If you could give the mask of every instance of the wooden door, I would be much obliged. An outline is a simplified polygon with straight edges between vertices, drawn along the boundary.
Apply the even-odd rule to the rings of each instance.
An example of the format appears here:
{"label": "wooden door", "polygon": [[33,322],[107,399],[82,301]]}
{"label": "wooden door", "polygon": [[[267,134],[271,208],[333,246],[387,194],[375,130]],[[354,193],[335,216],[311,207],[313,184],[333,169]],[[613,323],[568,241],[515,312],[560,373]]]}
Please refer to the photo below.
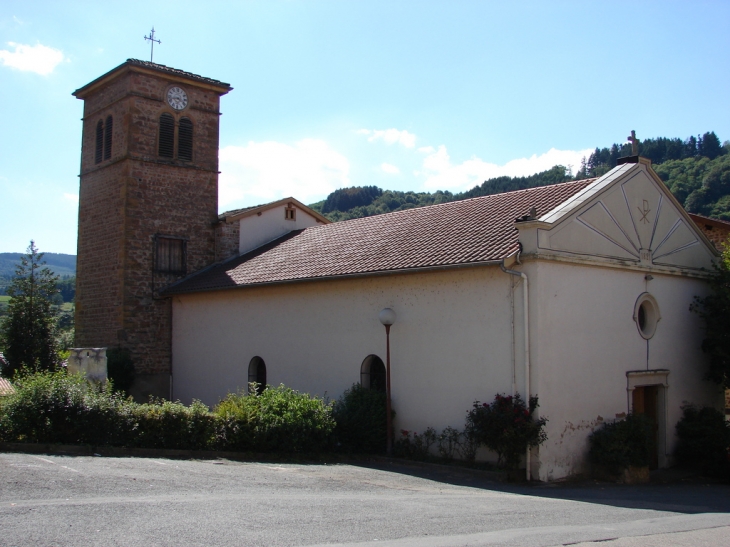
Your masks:
{"label": "wooden door", "polygon": [[641,386],[634,389],[633,394],[632,409],[635,414],[643,414],[648,418],[651,425],[650,444],[650,469],[657,469],[659,464],[658,459],[658,446],[659,418],[658,412],[659,386]]}

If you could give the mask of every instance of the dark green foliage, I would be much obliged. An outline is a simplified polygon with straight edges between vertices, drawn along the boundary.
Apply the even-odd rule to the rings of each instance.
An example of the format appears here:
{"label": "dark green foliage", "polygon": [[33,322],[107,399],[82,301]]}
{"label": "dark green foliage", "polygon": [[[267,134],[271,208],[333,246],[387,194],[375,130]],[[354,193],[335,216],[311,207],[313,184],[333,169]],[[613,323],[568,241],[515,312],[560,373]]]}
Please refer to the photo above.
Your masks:
{"label": "dark green foliage", "polygon": [[353,187],[340,189],[333,191],[326,199],[321,210],[322,213],[328,213],[336,210],[343,212],[356,207],[368,206],[377,198],[381,196],[383,192],[381,189],[375,186],[367,186],[365,187]]}
{"label": "dark green foliage", "polygon": [[335,425],[332,415],[332,406],[320,398],[308,396],[281,385],[277,387],[268,386],[261,394],[254,389],[250,394],[231,394],[217,405],[213,412],[224,422],[223,443],[238,450],[273,451],[301,453],[322,451],[328,448]]}
{"label": "dark green foliage", "polygon": [[730,388],[730,330],[728,326],[730,322],[730,250],[726,250],[723,254],[721,260],[715,266],[714,274],[708,282],[712,293],[702,298],[697,298],[691,308],[700,315],[704,323],[705,337],[702,343],[702,351],[709,356],[709,365],[704,378],[722,386],[726,389]]}
{"label": "dark green foliage", "polygon": [[130,421],[126,419],[126,401],[108,390],[89,383],[81,375],[68,375],[65,371],[33,373],[19,378],[14,384],[16,392],[3,398],[0,409],[0,440],[12,441],[72,444],[115,445],[128,443],[131,429]]}
{"label": "dark green foliage", "polygon": [[514,396],[497,394],[491,404],[475,401],[472,410],[467,413],[466,429],[470,437],[498,454],[498,463],[512,469],[516,468],[522,455],[526,452],[528,446],[533,447],[538,446],[548,439],[544,429],[547,419],[543,417],[537,419],[534,415],[538,406],[538,396],[531,397],[527,406],[518,393]]}
{"label": "dark green foliage", "polygon": [[3,370],[3,374],[10,377],[23,367],[29,370],[52,370],[58,366],[59,360],[57,345],[55,336],[57,309],[51,301],[58,292],[57,285],[58,277],[44,266],[43,253],[39,253],[32,240],[25,255],[22,255],[11,284],[6,289],[11,298],[8,305],[7,314],[0,327],[0,341],[8,366]]}
{"label": "dark green foliage", "polygon": [[107,376],[111,381],[115,390],[118,390],[128,395],[134,380],[135,374],[135,370],[130,351],[125,348],[111,348],[106,351],[107,359]]}
{"label": "dark green foliage", "polygon": [[357,382],[342,395],[333,407],[333,414],[336,424],[334,436],[338,448],[345,451],[359,453],[385,453],[387,439],[386,434],[387,415],[386,410],[386,394],[381,391],[365,388]]}
{"label": "dark green foliage", "polygon": [[490,179],[468,191],[454,195],[454,201],[459,200],[512,191],[555,184],[565,182],[572,179],[565,167],[557,165],[548,170],[530,176],[522,177],[507,177],[507,176]]}
{"label": "dark green foliage", "polygon": [[[377,189],[380,194],[367,205],[360,205],[344,211],[335,209],[325,214],[327,218],[333,221],[346,220],[365,217],[413,208],[453,201],[453,193],[438,191],[432,194],[423,192],[419,193],[394,191]],[[314,209],[323,212],[325,202],[311,205]]]}
{"label": "dark green foliage", "polygon": [[65,276],[57,283],[59,292],[64,302],[74,302],[75,296],[76,276]]}
{"label": "dark green foliage", "polygon": [[334,424],[330,405],[318,398],[313,398],[284,387],[269,388],[259,395],[244,396],[230,395],[212,412],[202,403],[195,401],[188,407],[178,402],[153,400],[145,404],[138,404],[113,391],[109,384],[101,387],[89,382],[80,375],[70,375],[63,370],[55,372],[39,372],[26,375],[15,382],[16,392],[0,399],[0,441],[123,446],[127,447],[177,449],[207,449],[284,452],[289,453],[316,452],[328,449]]}
{"label": "dark green foliage", "polygon": [[689,195],[702,186],[702,179],[710,161],[706,158],[689,158],[681,160],[672,160],[653,167],[660,177],[679,202],[687,206],[686,201]]}
{"label": "dark green foliage", "polygon": [[629,466],[642,467],[648,466],[650,462],[651,446],[651,424],[648,418],[642,414],[629,414],[625,419],[607,423],[592,433],[589,439],[590,450],[589,458],[592,463],[603,466],[611,473],[617,474]]}
{"label": "dark green foliage", "polygon": [[431,457],[431,447],[438,441],[438,435],[434,429],[429,427],[421,434],[414,431],[401,430],[401,436],[394,442],[394,453],[396,456],[418,461],[425,461]]}
{"label": "dark green foliage", "polygon": [[207,406],[198,401],[194,401],[189,407],[177,402],[173,402],[162,400],[152,400],[148,403],[139,405],[131,403],[127,403],[122,421],[132,424],[128,446],[145,448],[184,449],[202,450],[210,448],[215,444],[218,427],[218,421],[215,415],[211,414]]}
{"label": "dark green foliage", "polygon": [[699,408],[689,405],[682,408],[684,414],[676,426],[677,433],[679,440],[675,454],[677,463],[683,466],[701,470],[704,474],[730,480],[730,424],[719,410],[709,407]]}

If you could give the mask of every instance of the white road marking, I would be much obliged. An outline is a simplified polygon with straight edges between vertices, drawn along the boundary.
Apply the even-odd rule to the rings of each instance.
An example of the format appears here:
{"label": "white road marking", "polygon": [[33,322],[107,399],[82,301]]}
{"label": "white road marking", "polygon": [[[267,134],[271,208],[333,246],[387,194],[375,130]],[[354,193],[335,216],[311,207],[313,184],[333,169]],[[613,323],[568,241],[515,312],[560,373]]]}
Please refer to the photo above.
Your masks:
{"label": "white road marking", "polygon": [[77,473],[80,473],[80,471],[74,469],[67,466],[61,465],[53,461],[43,458],[30,455],[34,458],[60,467]]}

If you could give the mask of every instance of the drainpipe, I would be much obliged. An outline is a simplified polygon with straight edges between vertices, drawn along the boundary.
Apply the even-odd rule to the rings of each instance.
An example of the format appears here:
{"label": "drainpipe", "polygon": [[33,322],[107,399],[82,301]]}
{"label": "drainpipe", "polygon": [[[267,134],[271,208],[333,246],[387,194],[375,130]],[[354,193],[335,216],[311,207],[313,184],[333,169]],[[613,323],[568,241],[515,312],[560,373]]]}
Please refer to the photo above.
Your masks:
{"label": "drainpipe", "polygon": [[[508,274],[519,277],[523,280],[523,309],[525,357],[525,393],[526,401],[529,406],[530,392],[530,356],[529,333],[529,319],[528,296],[528,276],[523,272],[512,270],[505,267],[504,259],[500,265],[501,270]],[[529,446],[526,451],[526,479],[531,481],[531,475],[530,465],[531,457]],[[520,259],[521,247],[516,256],[516,264],[521,265]]]}

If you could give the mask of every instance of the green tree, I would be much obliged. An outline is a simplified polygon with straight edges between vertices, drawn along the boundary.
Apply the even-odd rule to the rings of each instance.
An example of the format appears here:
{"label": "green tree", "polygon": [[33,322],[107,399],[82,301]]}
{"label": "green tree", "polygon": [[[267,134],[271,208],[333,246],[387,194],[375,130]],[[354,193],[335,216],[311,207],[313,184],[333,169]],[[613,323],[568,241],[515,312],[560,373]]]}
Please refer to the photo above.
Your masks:
{"label": "green tree", "polygon": [[8,305],[7,316],[0,327],[0,338],[8,365],[2,372],[5,376],[10,376],[23,367],[33,370],[51,370],[57,367],[59,362],[55,333],[57,309],[52,305],[52,299],[58,292],[57,283],[58,277],[46,266],[42,256],[32,240],[25,254],[21,257],[13,278],[6,291],[11,297]]}
{"label": "green tree", "polygon": [[730,322],[730,249],[724,252],[720,261],[716,266],[714,275],[710,281],[711,293],[704,297],[695,299],[692,309],[702,317],[705,325],[705,337],[702,344],[702,350],[709,356],[709,366],[705,378],[722,386],[726,389],[730,388],[730,330],[728,326]]}

